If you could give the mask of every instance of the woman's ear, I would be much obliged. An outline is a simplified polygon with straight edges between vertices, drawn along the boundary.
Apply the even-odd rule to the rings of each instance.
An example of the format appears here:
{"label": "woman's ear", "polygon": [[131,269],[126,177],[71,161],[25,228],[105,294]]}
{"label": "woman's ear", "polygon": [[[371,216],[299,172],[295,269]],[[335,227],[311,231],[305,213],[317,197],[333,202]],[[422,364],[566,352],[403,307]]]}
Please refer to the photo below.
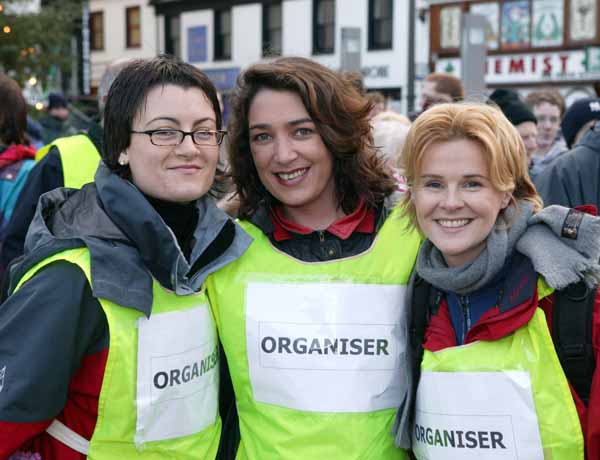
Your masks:
{"label": "woman's ear", "polygon": [[504,194],[501,203],[501,208],[504,209],[509,205],[513,198],[512,193],[508,192],[504,192]]}

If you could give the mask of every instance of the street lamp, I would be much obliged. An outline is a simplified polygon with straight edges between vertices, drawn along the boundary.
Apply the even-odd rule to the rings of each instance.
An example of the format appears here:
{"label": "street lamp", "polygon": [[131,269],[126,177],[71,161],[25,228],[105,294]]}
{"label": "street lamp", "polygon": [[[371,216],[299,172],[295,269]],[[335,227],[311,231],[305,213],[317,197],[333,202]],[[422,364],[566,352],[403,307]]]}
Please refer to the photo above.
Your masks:
{"label": "street lamp", "polygon": [[11,27],[7,25],[5,25],[2,30],[5,34],[9,34],[11,31]]}

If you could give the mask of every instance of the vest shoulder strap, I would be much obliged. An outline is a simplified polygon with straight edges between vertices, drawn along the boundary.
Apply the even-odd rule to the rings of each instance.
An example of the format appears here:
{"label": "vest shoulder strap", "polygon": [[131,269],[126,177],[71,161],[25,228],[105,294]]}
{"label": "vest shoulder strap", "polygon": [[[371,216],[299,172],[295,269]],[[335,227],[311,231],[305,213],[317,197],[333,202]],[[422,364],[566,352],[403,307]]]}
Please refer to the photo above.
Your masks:
{"label": "vest shoulder strap", "polygon": [[552,331],[553,341],[562,367],[569,381],[587,407],[592,380],[596,365],[592,343],[594,302],[598,287],[591,289],[583,282],[579,282],[556,292],[553,305]]}
{"label": "vest shoulder strap", "polygon": [[[413,405],[415,403],[418,384],[420,377],[420,370],[424,352],[423,345],[426,329],[430,319],[431,309],[435,302],[433,298],[435,290],[431,288],[430,284],[415,273],[414,278],[412,296],[410,304],[409,319],[409,347],[413,358],[412,369],[415,384],[412,388],[413,394],[411,400]],[[413,417],[415,412],[411,407],[410,413]]]}

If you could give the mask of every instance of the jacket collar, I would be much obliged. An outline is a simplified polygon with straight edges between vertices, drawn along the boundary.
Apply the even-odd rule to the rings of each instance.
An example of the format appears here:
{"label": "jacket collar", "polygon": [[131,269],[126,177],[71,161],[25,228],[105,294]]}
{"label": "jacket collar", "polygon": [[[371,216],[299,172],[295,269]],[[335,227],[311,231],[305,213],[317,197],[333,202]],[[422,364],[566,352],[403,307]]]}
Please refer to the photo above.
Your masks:
{"label": "jacket collar", "polygon": [[[134,185],[113,173],[101,162],[96,174],[95,183],[87,185],[80,191],[69,189],[57,189],[42,196],[25,243],[26,259],[22,265],[21,274],[35,262],[68,248],[86,246],[90,249],[93,294],[97,297],[103,297],[122,305],[131,306],[150,316],[152,301],[152,276],[164,287],[180,295],[198,292],[208,275],[240,257],[250,244],[251,238],[238,226],[234,226],[225,214],[216,207],[210,197],[206,196],[198,200],[199,221],[194,234],[195,241],[189,262],[184,257],[171,230]],[[234,229],[233,238],[221,238],[225,246],[219,251],[209,250],[220,235],[230,230]],[[207,258],[205,252],[213,255]]]}

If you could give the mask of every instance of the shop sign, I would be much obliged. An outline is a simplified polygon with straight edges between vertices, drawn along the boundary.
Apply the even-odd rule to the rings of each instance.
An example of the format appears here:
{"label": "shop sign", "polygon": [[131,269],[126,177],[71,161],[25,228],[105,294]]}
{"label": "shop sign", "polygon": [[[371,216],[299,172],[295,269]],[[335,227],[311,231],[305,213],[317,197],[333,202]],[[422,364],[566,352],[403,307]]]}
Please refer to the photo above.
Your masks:
{"label": "shop sign", "polygon": [[[547,53],[534,53],[488,56],[486,60],[485,73],[485,84],[522,83],[530,83],[546,81],[564,81],[598,79],[600,76],[600,72],[592,66],[588,69],[586,65],[586,53],[582,50]],[[439,59],[435,65],[436,72],[444,72],[454,74],[460,77],[461,73],[461,58],[450,58],[448,59]]]}
{"label": "shop sign", "polygon": [[389,74],[389,66],[385,65],[380,66],[366,66],[362,67],[361,72],[364,78],[388,78]]}

